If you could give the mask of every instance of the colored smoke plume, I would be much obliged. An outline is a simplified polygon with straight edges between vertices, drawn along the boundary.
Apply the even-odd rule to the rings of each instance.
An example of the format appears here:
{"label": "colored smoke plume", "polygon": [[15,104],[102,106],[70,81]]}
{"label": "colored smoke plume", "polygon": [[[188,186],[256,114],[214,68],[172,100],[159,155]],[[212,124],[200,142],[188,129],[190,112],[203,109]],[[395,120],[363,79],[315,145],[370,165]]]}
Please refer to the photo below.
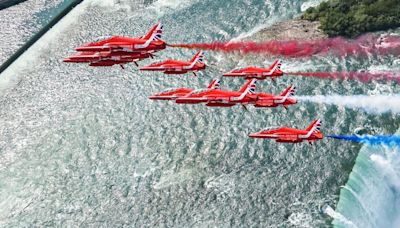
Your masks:
{"label": "colored smoke plume", "polygon": [[384,81],[388,82],[392,81],[396,82],[400,82],[400,74],[396,74],[391,72],[379,72],[381,73],[375,72],[290,72],[292,73],[287,73],[287,74],[299,76],[310,77],[314,77],[324,79],[339,79],[343,80],[347,79],[352,80],[357,80],[363,82],[369,82],[375,80],[380,81]]}
{"label": "colored smoke plume", "polygon": [[400,136],[388,135],[364,135],[360,136],[356,135],[330,135],[326,137],[342,140],[350,141],[359,143],[363,143],[373,145],[378,145],[382,144],[389,145],[400,145]]}
{"label": "colored smoke plume", "polygon": [[363,95],[345,96],[337,95],[329,95],[325,96],[319,95],[314,96],[299,96],[295,97],[300,101],[304,101],[322,104],[329,104],[351,108],[357,108],[362,109],[370,113],[377,113],[377,114],[389,112],[396,113],[400,113],[400,95],[377,95],[373,96]]}
{"label": "colored smoke plume", "polygon": [[331,38],[306,41],[307,40],[299,41],[293,40],[283,41],[273,40],[261,42],[244,41],[234,42],[222,42],[202,43],[180,44],[173,44],[168,46],[174,47],[209,50],[228,52],[240,52],[244,54],[251,53],[273,55],[288,57],[307,57],[319,54],[329,54],[329,53],[341,56],[352,55],[366,55],[370,54],[383,55],[389,54],[400,55],[400,36],[385,36],[384,38],[368,34],[353,40],[341,38]]}

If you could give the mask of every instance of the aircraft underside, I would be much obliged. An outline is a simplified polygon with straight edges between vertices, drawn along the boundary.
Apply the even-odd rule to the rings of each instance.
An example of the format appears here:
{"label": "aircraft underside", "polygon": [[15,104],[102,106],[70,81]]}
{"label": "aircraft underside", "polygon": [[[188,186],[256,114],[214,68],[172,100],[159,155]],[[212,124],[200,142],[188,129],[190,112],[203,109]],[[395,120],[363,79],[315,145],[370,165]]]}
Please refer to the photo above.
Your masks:
{"label": "aircraft underside", "polygon": [[179,70],[175,71],[176,70],[167,70],[169,71],[164,71],[165,74],[183,74],[187,73],[187,71],[183,71]]}
{"label": "aircraft underside", "polygon": [[237,104],[233,103],[220,103],[214,102],[210,102],[206,104],[206,106],[213,107],[231,107]]}
{"label": "aircraft underside", "polygon": [[293,141],[289,140],[285,140],[277,139],[276,142],[283,143],[300,143],[303,141],[301,140],[297,140]]}

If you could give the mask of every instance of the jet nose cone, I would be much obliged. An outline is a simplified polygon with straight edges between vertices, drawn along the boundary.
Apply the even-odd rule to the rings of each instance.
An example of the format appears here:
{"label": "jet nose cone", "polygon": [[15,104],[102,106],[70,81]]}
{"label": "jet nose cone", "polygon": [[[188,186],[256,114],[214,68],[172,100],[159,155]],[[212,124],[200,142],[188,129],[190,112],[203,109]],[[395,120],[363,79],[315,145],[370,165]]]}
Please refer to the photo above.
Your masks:
{"label": "jet nose cone", "polygon": [[165,97],[165,94],[161,93],[156,93],[158,94],[154,94],[148,97],[150,98],[148,99],[157,100],[161,99]]}
{"label": "jet nose cone", "polygon": [[258,133],[252,133],[248,134],[249,137],[254,138],[258,136]]}
{"label": "jet nose cone", "polygon": [[63,62],[72,62],[72,59],[68,57],[69,58],[65,58],[64,57]]}

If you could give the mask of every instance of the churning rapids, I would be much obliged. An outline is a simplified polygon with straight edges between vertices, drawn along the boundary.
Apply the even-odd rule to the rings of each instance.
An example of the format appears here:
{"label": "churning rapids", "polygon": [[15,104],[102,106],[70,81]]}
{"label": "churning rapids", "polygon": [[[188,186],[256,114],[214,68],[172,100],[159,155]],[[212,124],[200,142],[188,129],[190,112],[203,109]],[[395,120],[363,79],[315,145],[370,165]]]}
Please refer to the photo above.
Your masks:
{"label": "churning rapids", "polygon": [[[355,129],[384,134],[395,133],[399,126],[398,114],[390,110],[383,112],[370,112],[332,102],[302,102],[286,111],[281,109],[252,109],[247,112],[240,108],[217,109],[200,106],[178,106],[171,103],[150,101],[147,96],[171,87],[204,87],[212,78],[221,77],[222,87],[236,89],[245,82],[237,78],[222,78],[220,73],[247,65],[269,65],[275,58],[270,56],[206,52],[206,59],[211,66],[197,78],[190,75],[172,76],[139,72],[133,64],[124,71],[118,67],[92,68],[82,65],[62,63],[62,59],[71,54],[74,47],[107,34],[142,35],[157,21],[164,23],[164,40],[173,43],[185,43],[222,41],[251,36],[255,28],[295,17],[308,5],[315,5],[320,1],[290,0],[239,0],[235,1],[189,0],[127,1],[85,0],[0,76],[0,226],[8,227],[21,226],[130,226],[207,227],[253,226],[266,227],[318,227],[331,226],[333,216],[335,225],[368,227],[396,224],[396,210],[392,210],[390,215],[377,214],[395,207],[397,193],[380,204],[367,203],[369,196],[362,193],[366,181],[354,187],[354,173],[346,184],[361,146],[353,143],[326,139],[313,145],[284,145],[269,141],[249,139],[247,134],[272,125],[283,125],[303,127],[317,117],[324,119],[323,131],[328,134],[353,134]],[[297,86],[299,96],[359,95],[400,94],[394,81],[364,82],[348,80],[322,80],[312,77],[282,77],[273,82],[268,80],[258,83],[257,91],[278,93],[292,83]],[[396,56],[370,53],[366,56],[348,56],[324,55],[306,58],[283,58],[283,70],[294,72],[322,72],[370,70],[388,71],[399,70]],[[392,148],[377,149],[372,147],[358,158],[353,173],[368,167],[360,164],[361,159],[383,165],[397,160]],[[373,169],[377,173],[377,181],[387,181],[386,189],[379,189],[379,182],[373,182],[374,188],[368,188],[374,195],[398,187],[397,168],[386,170],[379,167]],[[195,50],[183,49],[168,49],[159,53],[157,59],[172,58],[190,59]],[[359,210],[349,209],[352,202],[359,202]],[[372,218],[362,223],[356,219],[363,216]],[[349,191],[338,194],[344,184]],[[144,60],[141,65],[148,64],[153,60]],[[391,220],[385,224],[379,218]],[[335,212],[326,208],[338,208]]]}

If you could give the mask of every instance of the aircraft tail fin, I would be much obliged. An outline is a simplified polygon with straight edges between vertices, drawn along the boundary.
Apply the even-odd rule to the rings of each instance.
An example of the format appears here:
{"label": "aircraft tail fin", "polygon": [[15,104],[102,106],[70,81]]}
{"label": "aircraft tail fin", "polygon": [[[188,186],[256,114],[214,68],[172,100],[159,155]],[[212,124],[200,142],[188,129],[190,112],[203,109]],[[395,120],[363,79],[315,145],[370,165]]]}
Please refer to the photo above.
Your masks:
{"label": "aircraft tail fin", "polygon": [[280,59],[276,59],[278,60],[274,60],[276,61],[271,65],[269,69],[272,71],[270,72],[276,72],[274,71],[280,70],[281,66],[281,61]]}
{"label": "aircraft tail fin", "polygon": [[209,84],[207,88],[210,89],[219,89],[220,87],[220,80],[218,79],[213,79],[210,84]]}
{"label": "aircraft tail fin", "polygon": [[250,79],[252,80],[248,80],[248,81],[239,91],[239,92],[249,94],[253,94],[255,93],[256,85],[256,81],[258,80],[254,79]]}
{"label": "aircraft tail fin", "polygon": [[190,61],[190,62],[195,63],[205,64],[204,63],[204,52],[201,50],[197,52]]}
{"label": "aircraft tail fin", "polygon": [[314,133],[319,133],[321,129],[322,123],[323,122],[319,119],[317,119],[313,121],[311,125],[309,125],[306,129],[306,131]]}
{"label": "aircraft tail fin", "polygon": [[241,95],[237,97],[231,98],[234,100],[239,101],[245,98],[247,96],[245,95],[250,95],[255,93],[256,83],[257,80],[255,79],[250,79],[252,80],[248,80],[248,82],[238,91],[241,92]]}
{"label": "aircraft tail fin", "polygon": [[283,97],[287,97],[285,98],[289,97],[294,96],[296,92],[296,87],[294,85],[290,85],[281,95]]}
{"label": "aircraft tail fin", "polygon": [[150,39],[154,41],[161,39],[163,27],[161,23],[157,23],[144,37],[143,35],[143,39],[149,40]]}

